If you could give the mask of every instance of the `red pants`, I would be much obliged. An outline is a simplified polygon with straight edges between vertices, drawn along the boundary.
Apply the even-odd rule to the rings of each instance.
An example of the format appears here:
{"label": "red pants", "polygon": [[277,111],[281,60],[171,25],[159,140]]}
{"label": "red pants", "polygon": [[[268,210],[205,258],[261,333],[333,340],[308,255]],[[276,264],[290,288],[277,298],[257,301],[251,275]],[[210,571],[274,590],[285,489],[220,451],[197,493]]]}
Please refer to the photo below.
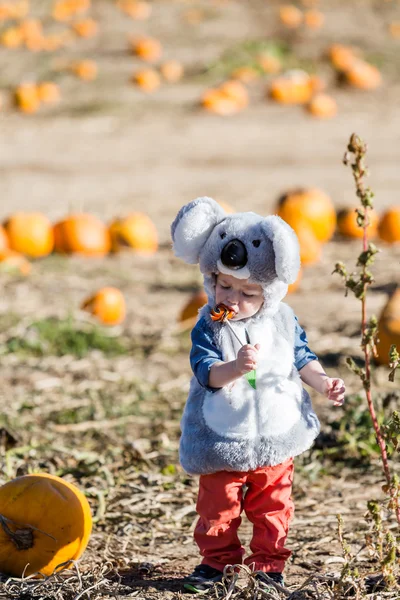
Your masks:
{"label": "red pants", "polygon": [[[234,472],[222,471],[200,477],[197,510],[200,517],[196,526],[194,537],[203,558],[202,563],[221,570],[228,564],[242,564],[244,551],[237,534],[241,519],[240,515],[243,509],[253,525],[253,535],[250,545],[252,554],[243,561],[247,565],[254,563],[254,570],[261,570],[265,572],[282,572],[291,552],[284,547],[294,507],[291,498],[293,474],[293,458],[279,465],[261,468],[248,472]],[[245,483],[248,488],[244,496],[242,487]]]}

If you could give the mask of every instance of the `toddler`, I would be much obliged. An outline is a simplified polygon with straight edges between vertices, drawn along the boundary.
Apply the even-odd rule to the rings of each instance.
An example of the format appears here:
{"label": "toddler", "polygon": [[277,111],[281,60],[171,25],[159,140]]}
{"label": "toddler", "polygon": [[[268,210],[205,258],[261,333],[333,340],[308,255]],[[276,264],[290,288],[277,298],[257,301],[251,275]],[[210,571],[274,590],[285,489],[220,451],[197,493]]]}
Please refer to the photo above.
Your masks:
{"label": "toddler", "polygon": [[[293,476],[293,458],[311,446],[319,431],[319,423],[302,382],[309,385],[339,406],[344,402],[345,385],[341,379],[329,377],[309,348],[306,336],[290,307],[281,301],[287,291],[287,285],[296,279],[300,265],[297,239],[292,229],[277,216],[263,218],[253,213],[226,215],[219,205],[210,198],[200,198],[183,207],[172,225],[174,252],[189,263],[199,262],[209,302],[200,312],[198,321],[192,332],[191,366],[194,374],[181,424],[180,461],[187,473],[200,475],[197,508],[199,516],[194,535],[203,560],[186,580],[185,587],[188,591],[203,593],[222,578],[224,566],[244,563],[255,571],[262,571],[278,583],[283,584],[283,570],[290,553],[285,544],[293,511],[291,495]],[[244,559],[244,550],[237,533],[243,509],[254,527],[250,546],[251,554]],[[209,310],[222,302],[233,314],[229,325],[211,320]]]}

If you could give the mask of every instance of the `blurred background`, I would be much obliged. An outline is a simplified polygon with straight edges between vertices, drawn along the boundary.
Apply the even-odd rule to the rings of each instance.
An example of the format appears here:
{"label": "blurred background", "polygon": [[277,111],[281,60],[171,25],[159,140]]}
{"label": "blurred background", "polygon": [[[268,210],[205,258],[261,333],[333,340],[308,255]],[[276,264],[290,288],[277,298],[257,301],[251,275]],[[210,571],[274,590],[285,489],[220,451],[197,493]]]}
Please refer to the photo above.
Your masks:
{"label": "blurred background", "polygon": [[[400,206],[400,4],[398,0],[196,0],[1,0],[0,7],[0,259],[1,450],[3,481],[38,469],[76,480],[89,499],[97,526],[88,550],[92,566],[105,560],[104,547],[117,564],[160,563],[171,573],[184,573],[197,563],[191,540],[194,518],[195,484],[178,466],[179,421],[191,377],[188,358],[191,328],[205,299],[197,266],[187,266],[172,255],[169,227],[181,206],[199,196],[212,196],[229,212],[252,210],[264,215],[278,213],[294,227],[300,239],[303,267],[300,278],[286,298],[307,332],[310,344],[329,373],[345,378],[349,395],[348,408],[336,412],[315,392],[312,397],[323,424],[323,436],[313,452],[299,460],[296,494],[299,510],[291,542],[296,551],[290,569],[295,582],[311,569],[324,568],[339,551],[335,544],[335,510],[347,510],[355,539],[366,496],[382,477],[374,471],[376,444],[361,398],[361,381],[345,367],[346,355],[360,362],[360,301],[345,293],[339,275],[331,275],[336,261],[344,261],[352,272],[362,247],[355,211],[358,203],[351,171],[342,161],[351,133],[356,132],[368,145],[369,184],[376,195],[369,233],[379,248],[367,307],[381,322],[381,352],[373,370],[374,393],[382,413],[399,400],[387,376],[388,348],[399,341],[400,299],[395,290],[399,278]],[[325,512],[309,528],[300,511],[323,503]],[[359,469],[369,473],[368,486],[357,483]],[[140,491],[140,506],[127,500]],[[145,598],[170,593],[159,589]],[[139,568],[132,580],[144,579]]]}

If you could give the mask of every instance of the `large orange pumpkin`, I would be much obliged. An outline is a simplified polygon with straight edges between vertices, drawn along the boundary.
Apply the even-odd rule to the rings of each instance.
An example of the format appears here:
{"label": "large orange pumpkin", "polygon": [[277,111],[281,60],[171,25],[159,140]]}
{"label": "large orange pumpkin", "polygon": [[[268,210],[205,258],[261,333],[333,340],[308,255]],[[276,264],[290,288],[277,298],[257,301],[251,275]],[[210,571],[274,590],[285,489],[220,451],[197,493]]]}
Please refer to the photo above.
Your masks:
{"label": "large orange pumpkin", "polygon": [[389,299],[382,311],[378,323],[378,334],[377,349],[378,355],[377,359],[378,364],[389,365],[389,354],[391,345],[396,345],[397,349],[400,350],[400,288],[398,288]]}
{"label": "large orange pumpkin", "polygon": [[55,224],[54,229],[55,250],[60,253],[76,253],[83,254],[87,256],[102,256],[108,253],[111,248],[111,241],[109,232],[105,224],[93,215],[84,213],[72,214]]}
{"label": "large orange pumpkin", "polygon": [[137,212],[129,214],[125,217],[116,219],[112,222],[109,229],[111,237],[112,251],[116,252],[128,247],[138,253],[146,255],[155,253],[158,248],[158,235],[157,230],[154,224],[146,214]]}
{"label": "large orange pumpkin", "polygon": [[378,234],[381,239],[389,243],[394,243],[400,241],[400,206],[394,206],[387,209],[382,215],[378,225]]}
{"label": "large orange pumpkin", "polygon": [[345,73],[345,77],[347,82],[354,87],[365,90],[372,90],[378,88],[382,83],[382,77],[380,72],[377,67],[366,62],[360,59],[354,61]]}
{"label": "large orange pumpkin", "polygon": [[9,217],[4,224],[4,227],[8,236],[10,248],[32,258],[37,258],[46,256],[52,252],[54,245],[54,237],[52,224],[46,216],[40,213],[29,213],[19,212]]}
{"label": "large orange pumpkin", "polygon": [[122,322],[126,315],[126,305],[124,297],[121,291],[113,287],[106,287],[99,290],[92,296],[91,296],[84,301],[81,308],[90,313],[103,323],[107,325],[116,325]]}
{"label": "large orange pumpkin", "polygon": [[307,189],[297,189],[291,190],[281,196],[278,202],[277,210],[277,214],[296,230],[296,223],[299,221],[306,221],[310,226],[317,240],[321,242],[326,242],[331,238],[335,230],[336,224],[336,214],[335,209],[331,200],[327,194],[321,190],[316,188],[311,188]]}
{"label": "large orange pumpkin", "polygon": [[[344,236],[351,238],[363,238],[363,228],[358,226],[356,209],[344,208],[337,213],[337,232]],[[369,224],[367,228],[367,233],[370,238],[377,236],[377,229],[379,218],[377,214],[374,210],[368,210],[368,216]]]}
{"label": "large orange pumpkin", "polygon": [[178,319],[181,324],[188,327],[193,325],[197,319],[198,315],[198,311],[206,304],[207,304],[208,300],[206,293],[202,290],[200,290],[192,295],[182,308],[179,314]]}
{"label": "large orange pumpkin", "polygon": [[39,571],[45,575],[51,575],[61,563],[71,560],[77,560],[86,548],[92,530],[92,519],[89,504],[83,493],[74,485],[58,477],[44,473],[39,473],[16,478],[0,487],[0,571],[7,574],[18,577],[31,575]]}
{"label": "large orange pumpkin", "polygon": [[0,226],[0,252],[5,250],[9,248],[9,242],[7,234],[3,226],[1,224]]}

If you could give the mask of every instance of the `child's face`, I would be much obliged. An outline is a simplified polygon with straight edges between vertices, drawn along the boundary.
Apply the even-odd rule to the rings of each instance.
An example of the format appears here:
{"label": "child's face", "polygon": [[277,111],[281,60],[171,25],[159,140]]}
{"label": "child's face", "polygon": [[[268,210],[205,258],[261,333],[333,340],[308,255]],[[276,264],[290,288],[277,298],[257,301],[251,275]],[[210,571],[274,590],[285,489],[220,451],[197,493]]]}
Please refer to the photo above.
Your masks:
{"label": "child's face", "polygon": [[232,276],[221,273],[217,275],[216,288],[216,304],[222,303],[229,307],[235,314],[232,320],[238,320],[250,317],[256,314],[264,302],[263,291],[261,285],[249,283],[247,279],[239,279]]}

